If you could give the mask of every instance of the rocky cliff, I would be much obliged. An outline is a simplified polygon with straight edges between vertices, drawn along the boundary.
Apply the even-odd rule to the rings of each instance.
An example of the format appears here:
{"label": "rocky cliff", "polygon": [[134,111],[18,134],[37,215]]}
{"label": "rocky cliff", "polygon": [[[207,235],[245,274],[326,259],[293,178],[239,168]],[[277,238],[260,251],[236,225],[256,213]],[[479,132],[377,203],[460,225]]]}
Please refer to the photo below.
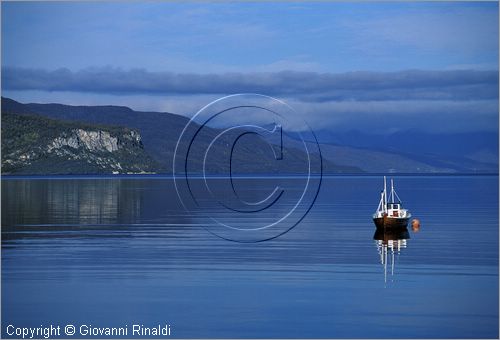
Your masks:
{"label": "rocky cliff", "polygon": [[145,152],[140,135],[137,131],[126,128],[94,125],[56,120],[33,115],[21,115],[2,113],[2,174],[105,174],[157,172],[161,170],[160,166]]}

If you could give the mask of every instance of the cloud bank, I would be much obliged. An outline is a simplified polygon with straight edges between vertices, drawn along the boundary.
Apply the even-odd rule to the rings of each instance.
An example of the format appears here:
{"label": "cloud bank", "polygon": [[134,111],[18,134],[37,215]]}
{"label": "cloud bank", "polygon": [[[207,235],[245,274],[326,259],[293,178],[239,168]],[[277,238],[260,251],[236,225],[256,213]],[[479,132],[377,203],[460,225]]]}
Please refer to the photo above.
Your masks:
{"label": "cloud bank", "polygon": [[[251,73],[187,74],[168,72],[151,72],[144,69],[90,68],[75,72],[67,69],[48,70],[13,67],[2,67],[2,82],[4,93],[34,94],[46,102],[63,102],[57,98],[78,98],[73,104],[110,104],[127,105],[137,109],[173,112],[190,116],[209,102],[223,95],[238,93],[258,93],[277,97],[285,100],[304,115],[313,128],[369,129],[373,131],[392,131],[406,129],[418,129],[437,132],[458,131],[498,131],[498,106],[499,80],[498,71],[460,70],[436,71],[411,70],[395,72],[350,72],[341,74],[292,71]],[[145,103],[149,106],[135,105],[133,103]]]}
{"label": "cloud bank", "polygon": [[277,96],[294,97],[309,101],[350,100],[372,101],[385,100],[457,100],[498,99],[498,71],[457,70],[453,71],[426,71],[414,70],[395,72],[353,72],[337,74],[325,73],[285,71],[279,72],[206,74],[180,74],[169,72],[150,72],[144,69],[125,70],[112,68],[91,68],[74,72],[67,69],[48,70],[13,67],[2,67],[2,87],[7,90],[28,90],[61,91],[118,94],[197,95],[204,94],[257,93]]}

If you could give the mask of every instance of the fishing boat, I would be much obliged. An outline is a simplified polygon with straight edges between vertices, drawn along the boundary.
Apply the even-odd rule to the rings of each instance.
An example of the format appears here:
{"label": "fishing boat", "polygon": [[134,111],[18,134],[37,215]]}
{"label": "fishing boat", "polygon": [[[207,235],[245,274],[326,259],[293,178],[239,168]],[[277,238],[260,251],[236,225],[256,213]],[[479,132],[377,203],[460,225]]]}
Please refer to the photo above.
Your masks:
{"label": "fishing boat", "polygon": [[391,189],[388,202],[387,191],[386,178],[384,175],[384,188],[381,194],[380,202],[376,211],[373,215],[373,220],[377,228],[397,228],[406,227],[411,216],[410,212],[402,207],[402,203],[394,188],[394,183],[391,178]]}

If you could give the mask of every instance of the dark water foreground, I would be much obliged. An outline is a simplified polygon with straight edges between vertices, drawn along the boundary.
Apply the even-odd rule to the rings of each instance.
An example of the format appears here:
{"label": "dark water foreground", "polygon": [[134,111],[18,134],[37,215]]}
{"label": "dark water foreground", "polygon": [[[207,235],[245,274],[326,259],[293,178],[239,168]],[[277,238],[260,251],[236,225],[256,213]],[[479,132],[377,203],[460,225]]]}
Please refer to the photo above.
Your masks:
{"label": "dark water foreground", "polygon": [[[409,338],[498,338],[498,176],[446,177],[440,176],[396,177],[397,190],[406,205],[421,221],[422,227],[418,234],[409,229],[409,240],[388,248],[374,240],[375,229],[370,217],[377,205],[382,182],[381,177],[325,177],[315,205],[303,221],[287,234],[268,242],[246,244],[224,241],[203,229],[205,218],[184,212],[169,178],[94,178],[2,179],[2,337],[8,337],[6,326],[24,327],[57,326],[74,325],[79,339],[79,326],[127,328],[129,338],[134,324],[149,327],[170,325],[171,337],[200,338],[248,337]],[[273,179],[249,179],[239,183],[238,190],[253,198],[271,187]],[[286,179],[290,185],[299,179]]]}

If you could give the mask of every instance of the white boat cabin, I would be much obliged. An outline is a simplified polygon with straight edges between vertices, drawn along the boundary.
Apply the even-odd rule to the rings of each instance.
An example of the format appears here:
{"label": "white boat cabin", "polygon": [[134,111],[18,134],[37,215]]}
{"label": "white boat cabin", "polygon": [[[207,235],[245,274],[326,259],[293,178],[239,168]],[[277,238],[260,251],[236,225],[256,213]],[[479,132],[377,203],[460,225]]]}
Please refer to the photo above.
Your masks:
{"label": "white boat cabin", "polygon": [[386,216],[396,218],[407,218],[411,216],[411,215],[407,209],[403,209],[401,201],[394,188],[393,180],[391,178],[391,191],[389,199],[390,200],[389,204],[387,201],[386,178],[384,175],[384,189],[381,194],[381,198],[377,210],[373,216],[375,218],[380,218]]}

